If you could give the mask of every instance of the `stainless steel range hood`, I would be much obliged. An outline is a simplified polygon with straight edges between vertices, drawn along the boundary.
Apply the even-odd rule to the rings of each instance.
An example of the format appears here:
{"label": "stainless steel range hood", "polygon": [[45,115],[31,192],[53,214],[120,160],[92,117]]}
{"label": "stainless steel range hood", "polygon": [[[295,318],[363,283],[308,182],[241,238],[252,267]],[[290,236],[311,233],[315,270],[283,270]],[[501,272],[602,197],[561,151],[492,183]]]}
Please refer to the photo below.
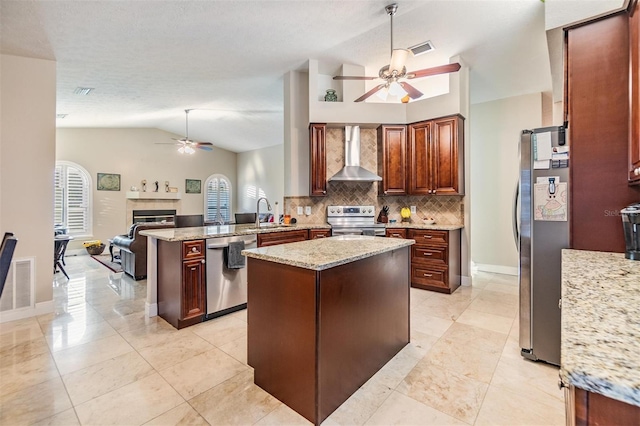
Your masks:
{"label": "stainless steel range hood", "polygon": [[345,166],[337,173],[328,180],[331,181],[354,181],[367,182],[382,181],[381,177],[365,169],[360,166],[360,130],[359,126],[345,126]]}

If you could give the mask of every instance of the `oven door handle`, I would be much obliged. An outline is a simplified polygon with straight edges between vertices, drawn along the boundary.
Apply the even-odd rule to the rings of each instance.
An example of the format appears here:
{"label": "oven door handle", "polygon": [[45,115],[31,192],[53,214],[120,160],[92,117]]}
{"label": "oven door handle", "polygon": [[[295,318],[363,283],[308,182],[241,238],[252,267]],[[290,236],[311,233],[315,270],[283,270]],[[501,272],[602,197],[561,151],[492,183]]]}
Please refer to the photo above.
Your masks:
{"label": "oven door handle", "polygon": [[347,234],[358,235],[362,235],[363,231],[361,228],[334,228],[335,233],[338,234]]}

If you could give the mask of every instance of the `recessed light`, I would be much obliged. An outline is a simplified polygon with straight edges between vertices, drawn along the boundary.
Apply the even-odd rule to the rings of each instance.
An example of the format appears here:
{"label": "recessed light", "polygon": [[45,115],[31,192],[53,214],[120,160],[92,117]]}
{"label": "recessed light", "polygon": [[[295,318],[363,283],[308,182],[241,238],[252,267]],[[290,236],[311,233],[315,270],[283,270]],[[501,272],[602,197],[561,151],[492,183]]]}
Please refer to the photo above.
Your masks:
{"label": "recessed light", "polygon": [[56,114],[56,117],[60,119],[64,119],[68,114]]}
{"label": "recessed light", "polygon": [[74,94],[83,95],[87,95],[95,88],[90,88],[78,87],[74,90]]}

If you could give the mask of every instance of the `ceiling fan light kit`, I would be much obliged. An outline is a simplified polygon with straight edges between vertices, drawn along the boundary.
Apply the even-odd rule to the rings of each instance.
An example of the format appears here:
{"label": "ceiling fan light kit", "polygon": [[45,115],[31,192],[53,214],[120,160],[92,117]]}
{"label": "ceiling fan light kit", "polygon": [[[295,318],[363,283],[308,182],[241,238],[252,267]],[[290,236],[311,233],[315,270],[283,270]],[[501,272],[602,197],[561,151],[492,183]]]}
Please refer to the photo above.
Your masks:
{"label": "ceiling fan light kit", "polygon": [[[212,151],[212,143],[208,142],[197,142],[193,140],[189,139],[189,125],[188,123],[189,113],[193,109],[185,109],[186,119],[186,128],[185,137],[179,139],[171,138],[177,142],[171,144],[179,146],[178,151],[181,154],[194,154],[196,148],[207,151]],[[166,144],[164,143],[156,143],[159,144]]]}
{"label": "ceiling fan light kit", "polygon": [[391,56],[389,65],[385,65],[380,69],[378,77],[356,76],[334,76],[333,80],[374,80],[378,78],[387,81],[377,86],[355,100],[354,102],[362,102],[374,94],[377,94],[382,100],[386,101],[389,94],[398,98],[403,103],[408,103],[404,100],[407,96],[411,99],[417,99],[425,95],[406,81],[398,81],[401,79],[409,79],[418,78],[447,73],[456,72],[461,68],[460,64],[456,63],[409,72],[406,71],[405,63],[408,58],[410,52],[415,55],[425,53],[434,49],[433,44],[429,41],[414,46],[408,49],[393,49],[393,17],[397,10],[398,4],[391,4],[385,7],[385,11],[390,17],[391,28],[390,35]]}

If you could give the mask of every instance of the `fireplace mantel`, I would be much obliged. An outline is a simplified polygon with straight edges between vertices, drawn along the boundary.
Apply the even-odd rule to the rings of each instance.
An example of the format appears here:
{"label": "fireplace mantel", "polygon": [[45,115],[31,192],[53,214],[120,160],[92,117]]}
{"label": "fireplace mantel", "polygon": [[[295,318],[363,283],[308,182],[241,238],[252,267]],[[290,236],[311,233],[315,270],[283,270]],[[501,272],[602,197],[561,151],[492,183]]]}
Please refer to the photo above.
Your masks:
{"label": "fireplace mantel", "polygon": [[173,193],[171,192],[148,192],[130,191],[126,191],[126,199],[144,199],[167,200],[176,200],[181,199],[181,194],[178,192]]}

